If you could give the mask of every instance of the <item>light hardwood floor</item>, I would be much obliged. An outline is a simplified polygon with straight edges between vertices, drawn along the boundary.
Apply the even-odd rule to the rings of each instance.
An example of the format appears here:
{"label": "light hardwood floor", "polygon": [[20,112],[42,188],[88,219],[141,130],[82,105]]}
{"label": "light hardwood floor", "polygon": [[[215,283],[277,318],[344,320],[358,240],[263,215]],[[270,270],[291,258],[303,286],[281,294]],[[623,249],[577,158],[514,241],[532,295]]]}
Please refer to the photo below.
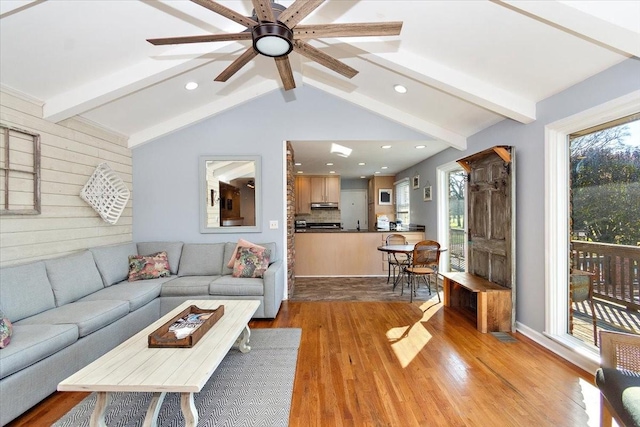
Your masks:
{"label": "light hardwood floor", "polygon": [[[292,426],[596,426],[599,413],[598,393],[593,385],[593,376],[571,365],[519,334],[515,333],[516,343],[502,343],[490,334],[480,334],[467,319],[435,302],[299,302],[285,301],[276,320],[251,320],[250,328],[298,327],[303,330],[294,386],[290,420]],[[12,424],[16,426],[50,425],[83,398],[85,393],[56,393]]]}

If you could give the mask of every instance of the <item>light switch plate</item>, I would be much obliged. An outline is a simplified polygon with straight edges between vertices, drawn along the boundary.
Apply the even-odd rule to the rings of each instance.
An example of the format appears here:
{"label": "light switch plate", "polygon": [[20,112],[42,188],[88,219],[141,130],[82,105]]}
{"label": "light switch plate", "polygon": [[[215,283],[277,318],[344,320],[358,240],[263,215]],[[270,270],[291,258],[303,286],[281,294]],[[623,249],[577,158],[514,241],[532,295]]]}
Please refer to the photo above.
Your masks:
{"label": "light switch plate", "polygon": [[278,221],[276,220],[271,220],[269,223],[269,228],[272,229],[278,229]]}

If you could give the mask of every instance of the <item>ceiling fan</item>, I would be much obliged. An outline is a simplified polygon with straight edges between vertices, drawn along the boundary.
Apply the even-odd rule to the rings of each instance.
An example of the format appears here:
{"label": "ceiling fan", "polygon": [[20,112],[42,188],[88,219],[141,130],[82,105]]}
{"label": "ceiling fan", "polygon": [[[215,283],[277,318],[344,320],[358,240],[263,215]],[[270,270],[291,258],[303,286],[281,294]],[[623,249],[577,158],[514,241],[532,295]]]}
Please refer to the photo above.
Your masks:
{"label": "ceiling fan", "polygon": [[193,2],[246,27],[245,31],[237,33],[190,36],[150,39],[146,40],[154,45],[180,44],[223,41],[252,40],[252,45],[215,78],[215,81],[225,82],[258,54],[274,58],[281,79],[285,90],[294,89],[295,85],[288,54],[294,51],[348,78],[354,77],[358,71],[337,59],[308,44],[306,40],[317,38],[336,37],[386,36],[399,35],[403,23],[399,21],[391,22],[321,24],[311,25],[298,25],[298,23],[322,4],[326,0],[297,0],[287,8],[270,0],[252,0],[254,9],[252,17],[246,17],[213,0],[190,0]]}

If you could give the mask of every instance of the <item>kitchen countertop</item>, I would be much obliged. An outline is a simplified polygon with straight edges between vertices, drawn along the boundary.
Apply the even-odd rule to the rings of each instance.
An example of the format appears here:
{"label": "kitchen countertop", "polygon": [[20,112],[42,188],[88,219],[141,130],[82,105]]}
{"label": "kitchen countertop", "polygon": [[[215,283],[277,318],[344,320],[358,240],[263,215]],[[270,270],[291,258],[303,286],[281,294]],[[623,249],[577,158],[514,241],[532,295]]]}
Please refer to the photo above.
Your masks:
{"label": "kitchen countertop", "polygon": [[424,232],[379,230],[373,231],[352,229],[348,228],[340,231],[310,230],[296,234],[295,245],[296,258],[295,263],[295,275],[301,277],[306,276],[310,277],[345,276],[388,276],[388,256],[377,249],[389,234],[402,233],[410,244],[414,244],[424,239]]}
{"label": "kitchen countertop", "polygon": [[379,233],[402,232],[423,232],[424,230],[407,229],[397,230],[378,230],[372,231],[365,229],[358,230],[356,229],[343,229],[339,230],[331,229],[304,229],[302,230],[296,230],[296,233]]}

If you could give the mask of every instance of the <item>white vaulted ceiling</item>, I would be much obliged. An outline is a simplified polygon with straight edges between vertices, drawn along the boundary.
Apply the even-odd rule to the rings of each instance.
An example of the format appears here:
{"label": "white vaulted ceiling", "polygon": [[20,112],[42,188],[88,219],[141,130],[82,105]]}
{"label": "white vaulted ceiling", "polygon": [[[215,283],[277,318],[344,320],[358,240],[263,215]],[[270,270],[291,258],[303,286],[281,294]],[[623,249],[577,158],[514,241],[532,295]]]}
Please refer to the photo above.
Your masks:
{"label": "white vaulted ceiling", "polygon": [[[465,149],[467,137],[506,118],[528,124],[536,119],[536,103],[630,57],[640,55],[640,1],[436,1],[328,0],[300,23],[305,24],[404,21],[400,36],[311,40],[311,44],[360,71],[350,80],[295,53],[289,54],[297,87],[312,86],[425,134],[426,156],[450,147]],[[250,41],[204,43],[178,46],[154,46],[146,42],[147,38],[238,32],[245,28],[190,1],[78,0],[1,1],[0,6],[0,77],[3,90],[21,94],[42,103],[45,117],[53,122],[77,115],[129,137],[131,147],[154,139],[272,91],[283,90],[272,59],[257,56],[225,84],[213,79],[250,45]],[[218,1],[224,5],[247,16],[251,15],[252,1]],[[409,91],[402,96],[393,90],[395,83],[405,85]],[[186,92],[184,85],[191,80],[200,83],[198,89]],[[397,168],[417,163],[415,153]],[[292,5],[293,1],[281,1],[282,6]]]}

